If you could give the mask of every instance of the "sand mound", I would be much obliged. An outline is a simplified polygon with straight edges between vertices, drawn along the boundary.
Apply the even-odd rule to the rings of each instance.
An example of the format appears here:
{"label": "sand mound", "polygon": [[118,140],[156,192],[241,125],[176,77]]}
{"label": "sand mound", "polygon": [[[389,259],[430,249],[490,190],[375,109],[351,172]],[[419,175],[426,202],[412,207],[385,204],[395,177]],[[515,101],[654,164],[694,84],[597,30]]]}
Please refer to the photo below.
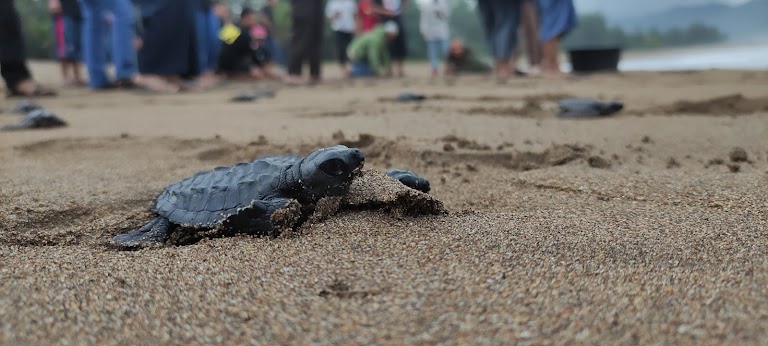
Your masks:
{"label": "sand mound", "polygon": [[[516,100],[516,102],[508,103],[501,106],[479,106],[473,107],[463,110],[463,113],[469,115],[486,115],[509,116],[514,116],[530,118],[542,118],[554,116],[559,108],[557,102],[563,99],[573,97],[565,94],[544,94],[542,95],[527,96],[520,100]],[[488,96],[476,99],[486,104],[489,102],[502,102],[506,99]]]}
{"label": "sand mound", "polygon": [[747,98],[740,94],[733,94],[711,98],[699,101],[682,100],[675,102],[670,105],[661,107],[654,109],[654,112],[665,114],[686,114],[709,115],[741,115],[768,111],[768,96],[755,98]]}
{"label": "sand mound", "polygon": [[446,166],[458,164],[475,164],[483,166],[499,167],[516,171],[524,171],[562,165],[585,158],[590,150],[589,148],[576,145],[558,145],[552,146],[541,152],[523,151],[514,151],[510,153],[454,152],[450,149],[448,152],[426,151],[422,153],[421,158],[429,165],[435,165]]}
{"label": "sand mound", "polygon": [[410,188],[378,171],[364,170],[361,176],[353,181],[348,194],[343,198],[341,208],[355,210],[377,210],[390,211],[400,216],[435,215],[447,213],[443,203],[432,196]]}

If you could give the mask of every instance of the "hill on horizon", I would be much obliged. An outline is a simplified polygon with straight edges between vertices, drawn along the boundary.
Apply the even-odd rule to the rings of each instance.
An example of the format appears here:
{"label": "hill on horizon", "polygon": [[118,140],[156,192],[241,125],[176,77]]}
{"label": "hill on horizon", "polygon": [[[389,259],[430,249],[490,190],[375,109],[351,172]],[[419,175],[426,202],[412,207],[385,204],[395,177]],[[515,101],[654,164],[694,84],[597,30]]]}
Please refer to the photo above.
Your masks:
{"label": "hill on horizon", "polygon": [[616,25],[629,32],[640,30],[649,30],[655,28],[659,30],[667,30],[673,28],[683,28],[695,23],[700,23],[714,26],[727,36],[728,41],[744,41],[764,37],[768,40],[768,0],[754,0],[740,5],[734,6],[718,3],[712,3],[703,5],[685,6],[679,6],[660,12],[641,16],[622,18],[608,18],[609,24]]}

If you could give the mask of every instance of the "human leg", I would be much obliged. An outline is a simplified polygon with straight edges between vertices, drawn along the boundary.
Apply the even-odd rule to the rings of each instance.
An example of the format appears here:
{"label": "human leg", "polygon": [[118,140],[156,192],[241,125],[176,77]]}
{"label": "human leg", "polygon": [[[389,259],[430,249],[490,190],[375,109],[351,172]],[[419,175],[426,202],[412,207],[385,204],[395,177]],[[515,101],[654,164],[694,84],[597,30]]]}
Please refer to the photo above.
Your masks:
{"label": "human leg", "polygon": [[498,19],[494,23],[493,35],[491,43],[494,47],[496,63],[496,69],[497,77],[501,79],[505,79],[511,76],[516,64],[513,60],[513,53],[517,44],[517,31],[519,22],[520,8],[520,0],[495,0],[493,9]]}
{"label": "human leg", "polygon": [[136,36],[134,28],[135,15],[133,6],[129,0],[109,0],[114,20],[112,24],[112,56],[116,78],[119,80],[131,81],[136,77],[138,70],[135,45],[133,45],[133,41]]}
{"label": "human leg", "polygon": [[309,46],[310,34],[309,32],[310,28],[307,18],[298,17],[294,17],[292,23],[292,29],[289,54],[288,67],[288,73],[290,78],[300,78],[302,73],[302,68],[308,44]]}
{"label": "human leg", "polygon": [[496,18],[492,4],[492,0],[478,0],[477,4],[477,8],[481,23],[485,34],[489,52],[495,59],[496,53],[493,37],[495,36],[495,26]]}
{"label": "human leg", "polygon": [[106,57],[103,34],[106,28],[102,15],[105,11],[104,2],[100,0],[79,0],[81,7],[83,18],[82,40],[83,44],[83,57],[89,77],[89,87],[96,89],[107,87],[110,83],[107,77],[105,69]]}
{"label": "human leg", "polygon": [[534,0],[525,0],[521,5],[521,22],[523,29],[523,34],[525,38],[525,43],[527,56],[529,67],[529,73],[531,69],[537,69],[541,63],[541,45],[538,36],[539,28],[537,7]]}
{"label": "human leg", "polygon": [[32,78],[31,74],[26,65],[26,55],[21,28],[21,21],[14,5],[14,1],[0,1],[0,74],[6,83],[8,95],[19,96],[54,96],[54,92],[38,85]]}
{"label": "human leg", "polygon": [[432,75],[435,76],[437,75],[440,61],[439,60],[439,55],[441,55],[437,52],[441,49],[440,44],[440,40],[436,39],[426,40],[427,46],[427,53],[430,64]]}
{"label": "human leg", "polygon": [[310,20],[311,26],[310,31],[312,34],[309,44],[307,57],[309,65],[310,75],[310,80],[313,82],[319,82],[321,78],[322,46],[323,42],[323,31],[324,17],[322,1],[313,1],[314,10]]}
{"label": "human leg", "polygon": [[65,36],[67,39],[67,47],[68,55],[72,60],[72,68],[74,81],[78,86],[82,86],[86,85],[85,79],[82,76],[81,72],[82,50],[82,40],[83,24],[81,20],[77,20],[70,18],[65,22],[66,32]]}

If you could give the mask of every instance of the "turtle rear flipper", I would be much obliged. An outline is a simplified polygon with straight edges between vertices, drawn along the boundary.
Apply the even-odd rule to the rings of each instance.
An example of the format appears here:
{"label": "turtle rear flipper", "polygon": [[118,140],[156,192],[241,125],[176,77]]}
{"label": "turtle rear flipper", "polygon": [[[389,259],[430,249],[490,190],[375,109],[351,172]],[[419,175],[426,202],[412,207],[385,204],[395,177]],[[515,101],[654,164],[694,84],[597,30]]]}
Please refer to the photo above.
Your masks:
{"label": "turtle rear flipper", "polygon": [[164,243],[163,242],[168,238],[172,225],[168,219],[164,217],[157,217],[140,228],[118,235],[113,238],[113,244],[118,247],[127,248],[136,248]]}

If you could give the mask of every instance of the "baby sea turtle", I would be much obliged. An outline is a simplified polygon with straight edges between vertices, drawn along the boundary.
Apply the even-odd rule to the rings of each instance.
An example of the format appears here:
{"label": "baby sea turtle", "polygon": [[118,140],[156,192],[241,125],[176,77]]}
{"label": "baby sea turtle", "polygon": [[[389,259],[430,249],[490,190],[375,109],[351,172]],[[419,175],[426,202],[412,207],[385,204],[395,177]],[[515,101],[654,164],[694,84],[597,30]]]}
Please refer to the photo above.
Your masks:
{"label": "baby sea turtle", "polygon": [[345,195],[353,179],[364,167],[364,155],[360,150],[339,145],[316,150],[305,157],[291,156],[281,156],[263,157],[252,162],[240,163],[230,167],[219,167],[209,171],[199,173],[170,185],[158,196],[152,210],[158,216],[140,228],[113,237],[114,246],[130,248],[164,242],[176,228],[220,232],[224,234],[275,234],[282,230],[296,227],[307,218],[320,198]]}
{"label": "baby sea turtle", "polygon": [[562,100],[558,103],[560,110],[557,117],[593,117],[610,115],[623,109],[623,102],[616,101],[604,102],[592,99],[578,98],[571,98]]}
{"label": "baby sea turtle", "polygon": [[36,109],[30,112],[17,123],[0,127],[0,131],[7,131],[27,129],[47,128],[51,128],[67,126],[66,122],[54,114],[44,109]]}
{"label": "baby sea turtle", "polygon": [[35,101],[27,100],[19,100],[11,111],[12,113],[25,114],[35,110],[42,109],[42,107],[34,102]]}

